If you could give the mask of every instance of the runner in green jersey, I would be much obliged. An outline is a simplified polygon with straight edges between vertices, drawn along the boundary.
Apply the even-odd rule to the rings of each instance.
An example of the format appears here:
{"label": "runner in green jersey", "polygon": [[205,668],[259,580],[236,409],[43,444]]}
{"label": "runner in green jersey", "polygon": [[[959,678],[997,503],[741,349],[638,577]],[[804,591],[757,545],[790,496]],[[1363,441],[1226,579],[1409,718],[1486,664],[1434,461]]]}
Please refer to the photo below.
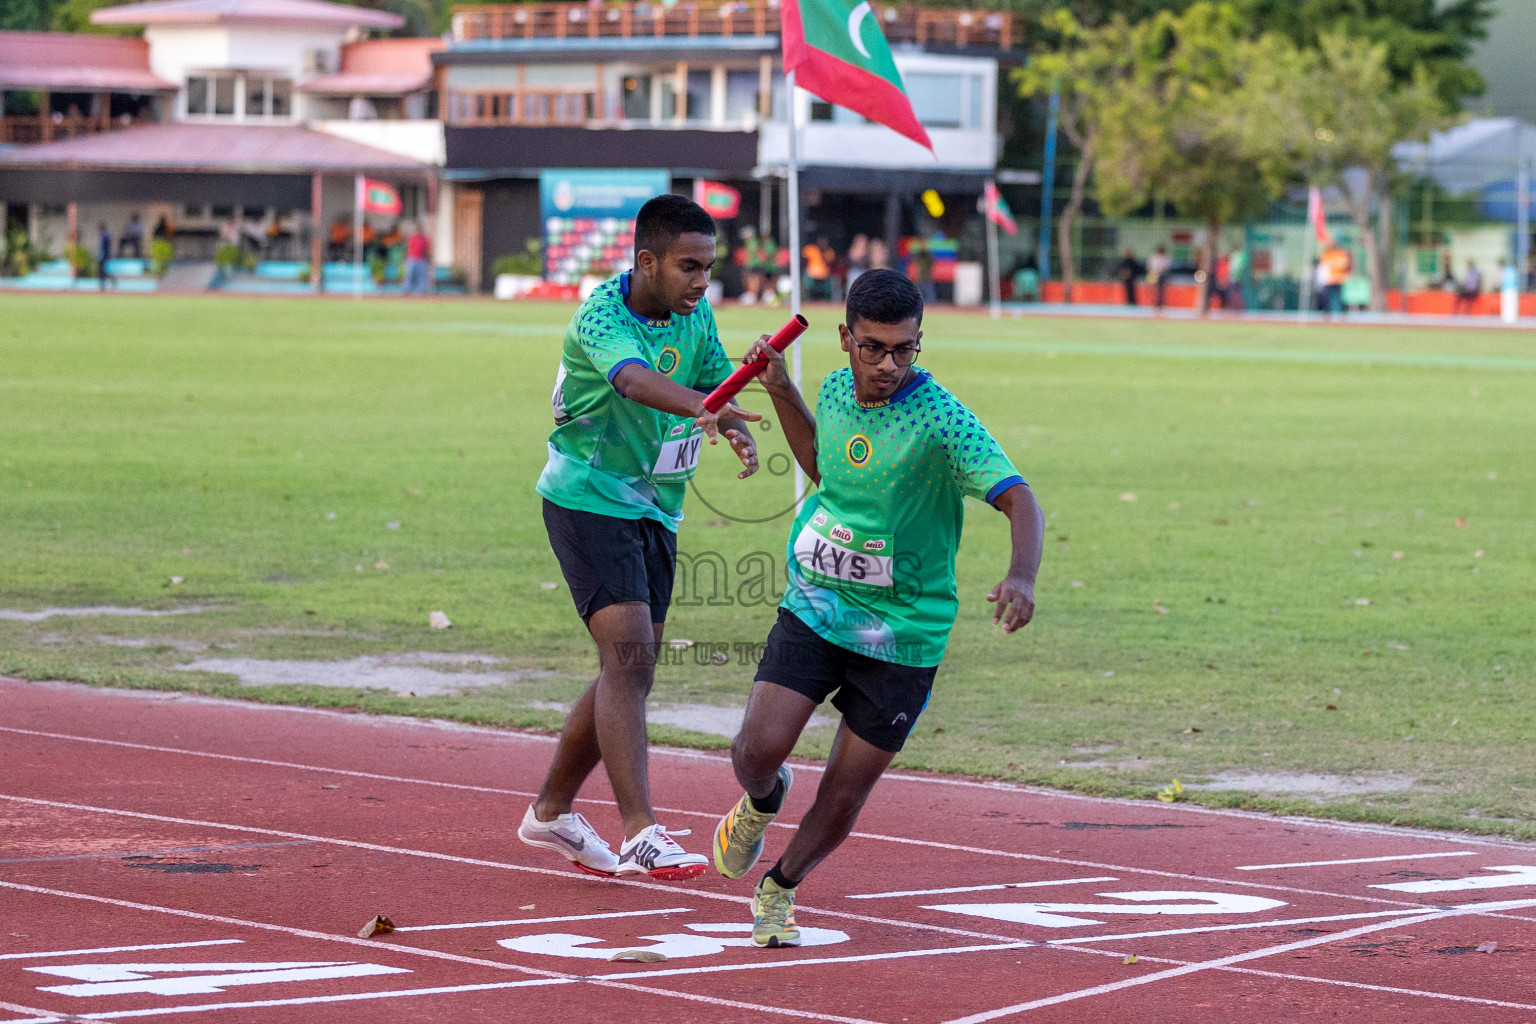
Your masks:
{"label": "runner in green jersey", "polygon": [[842,717],[814,803],[776,864],[759,883],[754,893],[754,940],[765,947],[799,943],[792,910],[796,886],[847,837],[869,792],[903,743],[926,704],[959,607],[954,570],[967,496],[985,500],[1010,518],[1013,554],[1005,578],[992,589],[993,621],[1010,634],[1031,621],[1045,520],[1032,492],[977,417],[914,361],[920,350],[923,301],[913,282],[892,270],[865,272],[850,288],[840,338],[850,364],[825,378],[813,417],[784,370],[782,357],[760,342],[745,357],[770,359],[763,377],[796,460],[820,489],[803,503],[790,532],[787,552],[788,586],[758,671],[741,730],[732,744],[733,767],[746,792],[714,831],[716,869],[731,879],[746,874],[761,856],[767,826],[778,812],[793,779],[786,760],[814,709],[829,696]]}
{"label": "runner in green jersey", "polygon": [[[550,542],[580,614],[599,650],[600,673],[569,714],[544,785],[517,830],[522,842],[558,853],[584,870],[601,874],[645,874],[667,880],[694,878],[707,868],[706,857],[684,851],[655,819],[647,783],[645,700],[654,679],[655,649],[662,639],[675,569],[677,531],[686,483],[694,472],[703,442],[724,434],[743,464],[742,478],[757,471],[757,450],[744,421],[762,418],[729,404],[716,415],[703,410],[703,397],[731,373],[705,293],[716,257],[714,221],[706,211],[682,196],[662,195],[645,203],[636,220],[634,270],[600,286],[571,319],[552,398],[555,428],[549,439],[549,460],[537,483]],[[600,759],[605,765],[626,832],[617,855],[571,804]]]}

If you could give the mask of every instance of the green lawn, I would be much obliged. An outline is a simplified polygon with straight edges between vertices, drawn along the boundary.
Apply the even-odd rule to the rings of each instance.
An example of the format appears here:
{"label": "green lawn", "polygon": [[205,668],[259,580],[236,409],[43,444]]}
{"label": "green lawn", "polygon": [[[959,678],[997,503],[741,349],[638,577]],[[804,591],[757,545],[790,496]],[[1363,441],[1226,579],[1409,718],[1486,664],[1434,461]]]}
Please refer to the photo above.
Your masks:
{"label": "green lawn", "polygon": [[[1034,625],[1010,638],[993,629],[984,596],[1006,567],[1003,517],[974,503],[958,565],[963,607],[933,701],[899,763],[1105,793],[1149,795],[1173,779],[1217,788],[1186,790],[1185,799],[1522,835],[1536,834],[1536,770],[1527,748],[1536,721],[1536,522],[1531,438],[1536,437],[1536,337],[1514,332],[930,316],[923,363],[986,420],[1034,487],[1051,521]],[[13,675],[166,688],[553,728],[595,665],[559,576],[531,487],[543,463],[549,392],[569,306],[541,305],[3,295],[0,306],[0,610],[96,605],[207,609],[178,617],[0,619],[0,670]],[[758,585],[765,560],[780,587],[790,477],[767,472],[740,484],[724,449],[707,452],[680,541],[701,575],[682,582],[668,635],[697,642],[659,672],[660,706],[740,705],[752,677],[734,645],[761,641],[775,612]],[[325,660],[432,651],[496,655],[515,680],[458,697],[299,686],[239,688],[230,675],[175,670],[199,657]],[[815,308],[803,351],[811,383],[838,364],[835,309]],[[781,314],[721,310],[727,348],[737,353]],[[657,725],[656,739],[718,745],[722,738]],[[809,733],[802,752],[824,754],[830,731]],[[427,613],[444,609],[457,628],[429,631]],[[766,453],[783,451],[772,423],[761,436]]]}

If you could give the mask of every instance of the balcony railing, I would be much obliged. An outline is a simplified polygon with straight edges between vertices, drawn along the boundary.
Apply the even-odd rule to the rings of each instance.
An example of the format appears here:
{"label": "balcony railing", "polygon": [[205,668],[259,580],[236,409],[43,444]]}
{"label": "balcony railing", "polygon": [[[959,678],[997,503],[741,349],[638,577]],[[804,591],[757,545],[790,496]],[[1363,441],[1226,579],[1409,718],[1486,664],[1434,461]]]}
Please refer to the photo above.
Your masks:
{"label": "balcony railing", "polygon": [[124,115],[111,119],[75,113],[69,114],[55,113],[51,115],[13,115],[0,117],[0,144],[27,144],[67,139],[82,135],[127,128],[149,123],[146,118],[135,118]]}
{"label": "balcony railing", "polygon": [[[778,0],[683,0],[669,6],[637,0],[633,2],[601,3],[563,2],[535,4],[482,5],[456,8],[452,20],[454,41],[585,38],[594,39],[680,36],[763,36],[779,32],[780,16]],[[872,5],[890,42],[1012,49],[1023,45],[1024,22],[1007,13],[880,4]]]}
{"label": "balcony railing", "polygon": [[517,125],[583,125],[610,119],[610,112],[603,110],[602,98],[595,89],[568,88],[507,91],[452,91],[448,93],[446,121],[455,126]]}

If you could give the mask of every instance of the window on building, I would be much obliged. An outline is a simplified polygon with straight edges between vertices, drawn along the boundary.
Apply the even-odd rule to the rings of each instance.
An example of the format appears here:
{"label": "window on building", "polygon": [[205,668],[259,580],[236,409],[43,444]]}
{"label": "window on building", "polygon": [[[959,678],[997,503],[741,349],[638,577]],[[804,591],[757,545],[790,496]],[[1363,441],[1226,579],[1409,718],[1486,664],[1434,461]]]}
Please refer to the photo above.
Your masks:
{"label": "window on building", "polygon": [[210,80],[206,77],[200,76],[189,76],[186,83],[187,93],[187,111],[189,115],[205,115],[211,113],[211,105],[209,99]]}
{"label": "window on building", "polygon": [[233,116],[236,111],[235,103],[236,83],[235,76],[217,76],[212,78],[212,113],[221,116]]}
{"label": "window on building", "polygon": [[686,83],[687,95],[686,119],[692,121],[710,121],[711,115],[712,76],[709,70],[689,70]]}
{"label": "window on building", "polygon": [[750,70],[728,70],[726,77],[726,103],[725,116],[727,121],[740,122],[756,115],[758,111],[760,78],[757,69]]}
{"label": "window on building", "polygon": [[830,122],[834,120],[834,105],[824,101],[813,99],[810,104],[810,112],[809,119],[813,122]]}
{"label": "window on building", "polygon": [[973,129],[980,129],[983,125],[983,78],[979,76],[969,76],[967,80],[969,97],[969,105],[966,127]]}
{"label": "window on building", "polygon": [[269,114],[274,117],[292,117],[292,98],[293,84],[291,80],[284,78],[271,78],[269,82]]}
{"label": "window on building", "polygon": [[244,116],[258,118],[268,116],[268,80],[253,76],[247,76],[246,83]]}
{"label": "window on building", "polygon": [[651,112],[652,77],[648,75],[626,75],[622,82],[622,117],[631,120],[649,120]]}
{"label": "window on building", "polygon": [[927,127],[958,128],[963,126],[963,102],[965,77],[957,74],[915,73],[904,76],[904,81],[915,112],[920,122]]}

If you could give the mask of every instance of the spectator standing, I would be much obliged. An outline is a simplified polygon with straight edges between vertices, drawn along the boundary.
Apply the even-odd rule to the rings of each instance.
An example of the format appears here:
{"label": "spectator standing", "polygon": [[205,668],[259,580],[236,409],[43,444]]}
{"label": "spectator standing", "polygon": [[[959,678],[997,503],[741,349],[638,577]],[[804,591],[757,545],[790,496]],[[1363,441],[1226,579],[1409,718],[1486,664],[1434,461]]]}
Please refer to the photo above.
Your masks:
{"label": "spectator standing", "polygon": [[431,279],[430,268],[431,243],[418,224],[413,224],[405,239],[404,290],[407,294],[427,294],[430,290]]}
{"label": "spectator standing", "polygon": [[1469,314],[1474,312],[1477,300],[1482,291],[1483,277],[1474,260],[1468,259],[1467,269],[1457,289],[1452,314],[1460,313],[1464,310]]}
{"label": "spectator standing", "polygon": [[831,268],[828,256],[832,249],[825,238],[820,238],[814,243],[805,245],[802,251],[804,271],[807,279],[807,297],[811,299],[831,300]]}
{"label": "spectator standing", "polygon": [[1225,309],[1244,310],[1246,303],[1245,286],[1247,282],[1249,267],[1249,259],[1245,248],[1240,247],[1232,252],[1229,257],[1228,271],[1229,281],[1224,302]]}
{"label": "spectator standing", "polygon": [[1143,266],[1136,258],[1132,249],[1128,248],[1123,251],[1123,256],[1118,265],[1117,276],[1124,288],[1125,306],[1138,306],[1136,290],[1136,283],[1143,275],[1145,271]]}
{"label": "spectator standing", "polygon": [[868,255],[868,270],[891,269],[890,252],[889,246],[883,238],[876,237],[869,240]]}
{"label": "spectator standing", "polygon": [[1155,307],[1159,312],[1165,307],[1167,282],[1172,266],[1172,260],[1165,246],[1158,246],[1147,262],[1147,280],[1155,287]]}
{"label": "spectator standing", "polygon": [[918,238],[913,241],[911,258],[919,291],[926,306],[936,303],[936,287],[933,278],[935,259],[925,240]]}
{"label": "spectator standing", "polygon": [[1331,315],[1342,313],[1342,294],[1343,286],[1353,268],[1352,259],[1348,251],[1336,243],[1332,243],[1322,254],[1319,275],[1322,283],[1321,294],[1324,311]]}
{"label": "spectator standing", "polygon": [[105,291],[110,284],[115,288],[115,283],[109,272],[108,263],[112,256],[113,242],[112,236],[106,224],[102,221],[98,226],[98,243],[97,250],[99,290]]}
{"label": "spectator standing", "polygon": [[865,234],[860,233],[855,235],[851,242],[847,255],[847,270],[845,292],[847,287],[851,287],[860,275],[869,269],[870,241]]}
{"label": "spectator standing", "polygon": [[142,243],[144,227],[138,213],[134,212],[124,227],[118,242],[118,256],[127,257],[130,247],[133,251],[133,258],[143,259]]}

